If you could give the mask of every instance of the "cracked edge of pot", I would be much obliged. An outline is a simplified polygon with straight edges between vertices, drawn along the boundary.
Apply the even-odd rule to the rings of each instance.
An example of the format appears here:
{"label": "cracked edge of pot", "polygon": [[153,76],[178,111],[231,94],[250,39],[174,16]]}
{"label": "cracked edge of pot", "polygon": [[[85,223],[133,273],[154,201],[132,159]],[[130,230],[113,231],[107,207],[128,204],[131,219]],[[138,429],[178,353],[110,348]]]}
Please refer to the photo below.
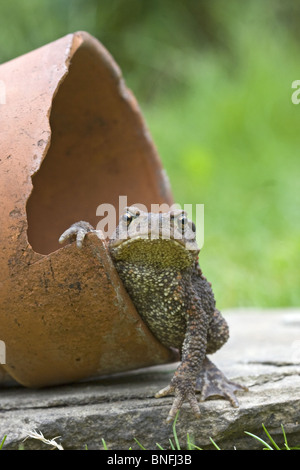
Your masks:
{"label": "cracked edge of pot", "polygon": [[[101,55],[107,60],[117,82],[120,93],[123,99],[127,100],[133,111],[138,114],[140,123],[143,128],[144,134],[149,141],[151,146],[153,146],[153,142],[147,129],[135,98],[125,85],[119,68],[107,50],[94,38],[87,33],[83,32],[71,34],[50,44],[50,46],[61,41],[65,42],[65,63],[56,77],[54,86],[49,94],[50,101],[47,102],[44,122],[43,133],[48,129],[48,137],[42,141],[39,139],[39,150],[31,164],[31,177],[38,171],[43,160],[47,154],[49,148],[51,137],[51,131],[49,121],[53,100],[63,82],[68,74],[71,61],[78,49],[84,45],[88,47],[95,47],[101,50]],[[31,247],[27,239],[27,227],[23,224],[15,227],[19,233],[19,237],[23,239],[23,247],[22,257],[17,257],[17,262],[13,270],[13,275],[6,278],[4,283],[18,285],[18,279],[20,271],[27,270],[32,266],[38,266],[48,261],[57,251],[45,256],[35,252]],[[137,316],[143,331],[147,331],[147,341],[158,346],[158,350],[162,347],[162,357],[151,363],[169,362],[174,360],[174,354],[159,344],[157,345],[157,341],[148,330],[141,320],[133,306],[131,304],[130,308],[132,314]],[[151,154],[156,161],[158,176],[161,180],[161,186],[164,197],[168,200],[172,199],[171,193],[162,167],[155,151]],[[20,377],[15,368],[4,365],[4,369],[11,372],[11,374],[16,380],[29,386],[38,386],[47,384],[48,380],[38,380],[30,378],[29,381],[25,378]],[[33,187],[31,179],[27,184],[27,201],[31,193]],[[63,377],[58,379],[50,379],[50,383],[61,383],[65,381]],[[21,356],[25,370],[32,367],[28,364],[24,364],[26,358],[22,353]],[[13,208],[15,216],[20,214],[16,208]],[[21,58],[17,58],[10,62],[15,64]],[[49,45],[40,48],[40,53],[46,49]],[[129,369],[135,368],[134,363]],[[27,54],[37,53],[37,50]],[[77,257],[77,252],[72,255]],[[12,320],[16,323],[16,317]],[[6,373],[3,380],[6,381]],[[14,338],[15,343],[18,340]],[[97,373],[99,376],[99,369]]]}

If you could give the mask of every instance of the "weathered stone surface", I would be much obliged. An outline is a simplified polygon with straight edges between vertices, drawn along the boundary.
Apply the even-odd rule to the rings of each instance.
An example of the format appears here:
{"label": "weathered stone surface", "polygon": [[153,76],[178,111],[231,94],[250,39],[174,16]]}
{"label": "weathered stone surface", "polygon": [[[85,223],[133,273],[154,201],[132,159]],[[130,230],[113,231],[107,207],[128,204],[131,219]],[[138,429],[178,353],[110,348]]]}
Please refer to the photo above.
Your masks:
{"label": "weathered stone surface", "polygon": [[[227,345],[212,358],[228,376],[248,386],[249,392],[239,394],[240,408],[234,409],[224,400],[212,400],[201,404],[202,416],[200,420],[195,420],[187,404],[181,410],[177,424],[177,433],[183,449],[187,432],[193,437],[195,444],[202,448],[211,448],[209,436],[223,449],[256,449],[262,447],[257,441],[243,432],[248,431],[267,439],[262,430],[262,422],[279,445],[283,445],[281,426],[283,423],[290,446],[300,445],[300,309],[258,311],[242,309],[224,313],[230,325],[231,338]],[[137,448],[135,437],[148,449],[156,449],[156,442],[168,449],[173,427],[164,422],[173,398],[154,399],[153,394],[168,383],[176,364],[153,367],[120,375],[77,384],[34,390],[17,387],[2,388],[0,392],[0,436],[7,434],[5,449],[17,449],[29,430],[38,429],[48,438],[62,436],[59,440],[65,449],[97,449],[103,448],[101,441],[103,437],[111,450]],[[46,445],[34,439],[27,439],[24,445],[25,449],[49,449]]]}

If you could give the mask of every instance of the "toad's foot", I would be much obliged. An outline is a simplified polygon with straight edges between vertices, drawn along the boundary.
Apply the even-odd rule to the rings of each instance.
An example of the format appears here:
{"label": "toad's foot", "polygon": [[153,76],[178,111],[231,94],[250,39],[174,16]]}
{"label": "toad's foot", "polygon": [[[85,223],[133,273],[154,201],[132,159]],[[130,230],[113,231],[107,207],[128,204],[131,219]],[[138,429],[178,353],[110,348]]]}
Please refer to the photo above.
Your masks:
{"label": "toad's foot", "polygon": [[235,395],[236,392],[240,390],[248,391],[247,387],[240,385],[227,379],[223,373],[206,357],[203,363],[203,368],[198,379],[196,383],[196,391],[201,392],[200,401],[203,401],[210,397],[221,397],[226,399],[230,402],[233,407],[238,407],[239,405],[238,401]]}
{"label": "toad's foot", "polygon": [[89,232],[95,231],[93,227],[88,222],[82,221],[80,221],[75,223],[61,235],[59,239],[59,243],[63,243],[68,240],[71,241],[76,240],[76,245],[77,243],[78,248],[82,248],[83,242],[86,235]]}
{"label": "toad's foot", "polygon": [[200,416],[200,411],[198,402],[196,397],[194,388],[188,380],[182,380],[178,377],[174,376],[172,380],[170,385],[164,388],[154,395],[156,398],[160,398],[166,396],[174,394],[175,396],[173,403],[166,420],[169,423],[173,421],[176,416],[177,411],[181,408],[182,404],[186,401],[188,401],[196,417],[199,418]]}

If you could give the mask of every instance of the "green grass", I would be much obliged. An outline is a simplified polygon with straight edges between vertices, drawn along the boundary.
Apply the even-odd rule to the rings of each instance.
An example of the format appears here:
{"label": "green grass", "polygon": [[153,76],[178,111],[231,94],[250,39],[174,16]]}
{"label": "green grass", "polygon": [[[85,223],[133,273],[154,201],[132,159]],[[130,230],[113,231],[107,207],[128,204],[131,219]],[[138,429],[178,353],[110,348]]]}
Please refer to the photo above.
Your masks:
{"label": "green grass", "polygon": [[[261,450],[300,450],[300,446],[292,447],[288,444],[287,437],[283,425],[281,425],[282,432],[284,440],[284,447],[280,448],[270,434],[263,423],[262,425],[263,429],[270,442],[270,444],[255,434],[244,431],[246,432],[244,433],[252,437],[256,440],[263,446]],[[190,437],[188,433],[186,443],[182,448],[179,442],[176,430],[176,423],[178,416],[178,412],[173,424],[173,429],[174,443],[170,438],[170,450],[203,450],[194,444]],[[209,438],[215,450],[222,450],[210,436]],[[146,450],[144,446],[136,439],[135,440],[141,450]],[[159,450],[164,450],[163,446],[156,444]]]}
{"label": "green grass", "polygon": [[[286,434],[283,425],[281,424],[282,433],[284,441],[284,446],[281,448],[275,441],[263,423],[262,427],[269,441],[268,443],[260,437],[252,433],[245,431],[246,434],[258,441],[261,446],[260,450],[300,450],[300,446],[291,447],[288,443]],[[177,451],[184,450],[203,450],[195,444],[193,439],[188,433],[186,439],[186,443],[180,444],[176,428],[179,413],[178,411],[172,425],[173,439],[169,439],[169,447],[166,449],[158,443],[155,444],[159,450],[171,450]],[[55,447],[63,450],[62,446],[56,443],[55,438],[50,440],[45,438],[42,433],[32,432],[29,437],[40,440],[46,444],[53,446],[55,443]],[[135,443],[137,444],[139,450],[147,450],[141,442],[138,439],[134,438]],[[222,450],[214,440],[210,436],[209,439],[215,450]],[[102,437],[101,441],[103,446],[103,450],[110,450],[105,440]],[[2,449],[7,436],[5,435],[0,444],[0,450]],[[84,450],[88,450],[88,446],[86,445]],[[128,450],[133,450],[131,446]],[[23,445],[21,449],[24,449]]]}
{"label": "green grass", "polygon": [[[185,450],[202,450],[201,448],[194,444],[193,440],[189,434],[187,434],[186,443],[182,446],[180,445],[179,440],[176,429],[176,425],[179,415],[179,411],[178,411],[172,425],[173,439],[169,439],[169,448],[167,449],[163,448],[159,443],[156,443],[157,448],[160,450],[172,450],[176,451]],[[148,450],[140,442],[136,437],[134,439],[140,450]],[[210,440],[216,450],[221,450],[218,445],[217,445],[210,436]],[[103,450],[109,450],[105,440],[102,438]],[[133,450],[130,446],[129,450]]]}
{"label": "green grass", "polygon": [[281,427],[284,440],[284,447],[282,448],[279,446],[277,444],[268,431],[264,425],[263,423],[262,425],[263,429],[270,442],[270,444],[258,436],[248,432],[244,432],[255,439],[263,445],[263,450],[300,450],[300,446],[291,447],[288,443],[286,434],[283,426],[281,423]]}
{"label": "green grass", "polygon": [[300,78],[299,61],[299,34],[300,8],[294,0],[253,0],[249,2],[213,0],[206,2],[171,0],[144,2],[139,1],[69,0],[17,0],[0,4],[0,63],[77,30],[87,30],[103,42],[121,67],[126,81],[135,94],[142,109],[154,140],[169,176],[176,201],[182,204],[205,203],[205,243],[200,257],[201,267],[213,285],[219,308],[244,306],[283,307],[300,305],[299,273],[300,255],[300,166],[299,159],[300,137],[300,105],[291,104],[292,82]]}
{"label": "green grass", "polygon": [[[300,450],[300,446],[291,447],[288,443],[286,434],[283,425],[281,425],[282,433],[284,440],[284,444],[283,449],[278,445],[272,437],[269,432],[266,428],[264,424],[262,424],[263,430],[270,442],[270,444],[260,437],[252,433],[245,431],[245,433],[259,442],[262,447],[257,450]],[[169,448],[167,449],[163,448],[160,444],[156,443],[157,448],[160,450],[190,450],[188,451],[197,450],[203,450],[199,446],[195,445],[192,438],[187,433],[186,443],[182,445],[179,442],[179,441],[176,429],[176,423],[179,415],[178,411],[174,420],[172,429],[173,433],[173,439],[175,440],[169,439]],[[209,436],[210,441],[213,446],[214,450],[222,450],[214,440]],[[139,440],[135,438],[134,439],[140,450],[147,450]],[[105,440],[102,438],[103,450],[109,450]],[[133,450],[130,446],[129,450]]]}
{"label": "green grass", "polygon": [[2,449],[4,444],[7,437],[6,435],[5,435],[2,440],[0,444],[0,451]]}
{"label": "green grass", "polygon": [[213,285],[220,308],[236,306],[252,306],[275,307],[300,305],[299,275],[300,255],[300,165],[299,160],[300,138],[299,128],[300,118],[300,107],[291,103],[291,82],[300,75],[295,58],[299,54],[295,44],[280,27],[276,32],[277,41],[270,32],[269,26],[254,22],[251,15],[246,16],[244,21],[239,17],[232,21],[232,40],[235,44],[234,57],[210,51],[200,54],[178,55],[184,86],[181,94],[170,93],[160,99],[159,104],[145,104],[144,111],[156,145],[169,175],[176,201],[180,203],[205,203],[205,243],[200,258],[201,267]]}

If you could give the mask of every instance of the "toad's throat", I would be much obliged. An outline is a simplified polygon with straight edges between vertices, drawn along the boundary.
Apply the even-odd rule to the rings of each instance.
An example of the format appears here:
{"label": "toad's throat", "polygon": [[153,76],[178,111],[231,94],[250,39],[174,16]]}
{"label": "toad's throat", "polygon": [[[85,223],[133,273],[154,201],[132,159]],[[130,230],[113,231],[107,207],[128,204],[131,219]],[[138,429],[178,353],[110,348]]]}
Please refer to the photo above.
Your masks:
{"label": "toad's throat", "polygon": [[152,239],[148,237],[142,237],[139,235],[122,241],[116,245],[114,240],[110,246],[110,250],[113,260],[117,263],[126,263],[136,265],[136,264],[164,267],[173,267],[178,271],[190,267],[194,264],[198,254],[197,250],[188,250],[185,244],[177,240],[170,238],[164,238]]}

